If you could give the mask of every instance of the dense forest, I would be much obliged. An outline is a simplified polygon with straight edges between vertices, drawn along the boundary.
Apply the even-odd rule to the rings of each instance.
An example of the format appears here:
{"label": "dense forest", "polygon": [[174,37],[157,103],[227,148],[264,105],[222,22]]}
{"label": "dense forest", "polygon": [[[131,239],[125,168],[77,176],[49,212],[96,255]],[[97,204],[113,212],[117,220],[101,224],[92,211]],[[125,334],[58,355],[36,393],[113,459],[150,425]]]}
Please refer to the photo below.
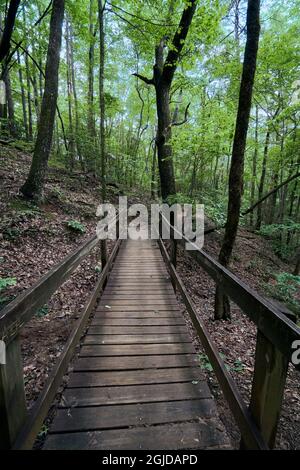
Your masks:
{"label": "dense forest", "polygon": [[[278,305],[292,311],[294,323],[300,321],[300,111],[299,0],[143,0],[35,0],[0,0],[0,147],[2,188],[3,192],[1,229],[4,253],[1,257],[0,300],[1,308],[30,285],[21,269],[22,239],[27,246],[27,236],[54,219],[62,217],[64,226],[48,229],[47,241],[58,240],[67,225],[71,238],[65,238],[61,253],[67,254],[85,232],[91,233],[96,213],[85,213],[102,201],[116,202],[117,195],[127,195],[130,200],[147,204],[152,202],[205,204],[205,247],[222,266],[230,269]],[[210,293],[209,318],[236,321],[236,314],[222,288],[199,280],[194,264],[184,265],[179,247],[178,268],[193,284],[197,278]],[[37,239],[24,256],[29,270],[39,246],[50,258],[48,269],[55,262],[55,246],[44,249],[45,239]],[[283,425],[288,431],[279,447],[299,448],[299,438],[292,437],[291,425]],[[112,246],[101,240],[101,272]],[[35,282],[43,271],[43,259],[36,254],[38,260],[31,276]],[[226,325],[210,327],[212,334],[226,333]],[[293,375],[289,380],[291,391],[298,387]],[[51,203],[56,212],[51,217],[46,215]],[[48,307],[39,317],[39,322],[48,312]],[[30,400],[35,400],[35,392],[30,391]],[[28,353],[28,366],[33,357]],[[95,273],[93,267],[89,282]]]}
{"label": "dense forest", "polygon": [[[45,82],[47,54],[53,54],[48,72],[54,82],[48,85],[54,89],[59,59],[58,95],[49,165],[65,168],[72,172],[93,173],[100,177],[105,172],[107,182],[126,184],[128,188],[139,186],[155,196],[176,194],[176,201],[197,201],[206,205],[207,214],[220,227],[226,220],[229,175],[246,34],[246,2],[204,2],[191,12],[182,39],[173,35],[181,19],[184,2],[120,2],[116,5],[109,2],[66,2],[64,22],[60,31],[64,5],[59,1],[61,10],[53,20],[52,44],[48,44],[52,2],[37,1],[33,3],[21,2],[17,12],[9,49],[1,54],[2,76],[6,89],[7,100],[2,111],[1,138],[29,150],[35,145],[35,152],[40,155],[45,133],[51,134],[48,121],[51,105],[45,110],[40,126],[45,125],[46,129],[38,131]],[[299,240],[299,128],[299,101],[298,97],[299,51],[297,45],[299,4],[295,1],[286,4],[282,2],[263,2],[261,9],[261,32],[243,172],[244,183],[240,223],[270,237],[277,253],[285,259],[293,259]],[[153,74],[161,66],[168,70],[167,60],[175,62],[168,86],[168,110],[164,116],[158,105],[164,92],[154,85]],[[169,177],[160,185],[157,158],[159,152],[171,153],[176,191]],[[167,122],[167,148],[160,149],[161,130],[157,124],[157,111]],[[30,196],[33,182],[30,178],[21,192]],[[7,2],[2,2],[2,25],[8,16]],[[11,2],[11,10],[16,9],[19,2]],[[295,272],[299,273],[299,261],[295,260]]]}

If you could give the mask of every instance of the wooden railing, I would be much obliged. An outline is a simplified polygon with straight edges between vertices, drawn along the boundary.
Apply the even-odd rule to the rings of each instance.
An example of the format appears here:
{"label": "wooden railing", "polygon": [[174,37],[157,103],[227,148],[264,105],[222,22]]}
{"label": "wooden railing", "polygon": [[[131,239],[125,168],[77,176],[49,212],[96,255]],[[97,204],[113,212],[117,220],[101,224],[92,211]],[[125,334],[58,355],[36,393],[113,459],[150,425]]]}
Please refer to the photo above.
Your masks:
{"label": "wooden railing", "polygon": [[[57,289],[67,280],[85,257],[95,248],[99,241],[96,235],[85,242],[75,251],[48,272],[32,287],[19,296],[0,312],[0,337],[6,344],[6,363],[0,365],[0,449],[21,448],[31,448],[53,401],[75,348],[78,343],[86,325],[90,314],[94,307],[100,292],[105,284],[120,245],[120,240],[118,239],[89,299],[74,327],[65,347],[51,373],[44,388],[29,415],[26,408],[21,351],[19,333],[23,326],[29,321],[39,308],[43,306]],[[117,215],[116,219],[117,227],[117,233],[119,233],[118,225],[119,219]]]}
{"label": "wooden railing", "polygon": [[[300,340],[300,329],[275,306],[258,294],[205,252],[195,247],[195,251],[187,251],[222,289],[224,293],[230,297],[257,326],[257,336],[254,373],[249,408],[244,402],[233,380],[217,350],[204,323],[196,312],[195,307],[171,260],[163,241],[160,236],[159,245],[173,282],[181,296],[190,315],[195,329],[207,354],[220,385],[241,433],[242,438],[241,447],[248,449],[265,449],[274,447],[278,422],[280,414],[288,366],[294,351],[293,346],[294,341]],[[170,224],[162,213],[160,228],[162,223]],[[296,369],[300,371],[300,364],[292,364]],[[183,236],[183,242],[191,243]]]}

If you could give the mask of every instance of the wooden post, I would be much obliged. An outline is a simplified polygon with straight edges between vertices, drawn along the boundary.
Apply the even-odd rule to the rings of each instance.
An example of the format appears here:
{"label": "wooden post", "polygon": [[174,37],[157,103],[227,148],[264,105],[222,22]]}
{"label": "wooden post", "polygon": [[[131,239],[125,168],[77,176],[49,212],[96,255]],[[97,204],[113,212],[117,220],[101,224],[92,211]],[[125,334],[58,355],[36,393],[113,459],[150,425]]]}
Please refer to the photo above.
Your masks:
{"label": "wooden post", "polygon": [[11,448],[26,418],[26,407],[23,374],[23,366],[21,354],[21,350],[19,337],[16,337],[13,341],[8,344],[6,348],[6,364],[1,364],[0,367],[0,449],[2,450]]}
{"label": "wooden post", "polygon": [[272,449],[275,443],[277,429],[281,408],[289,361],[258,329],[257,337],[255,363],[253,382],[249,409],[268,446]]}

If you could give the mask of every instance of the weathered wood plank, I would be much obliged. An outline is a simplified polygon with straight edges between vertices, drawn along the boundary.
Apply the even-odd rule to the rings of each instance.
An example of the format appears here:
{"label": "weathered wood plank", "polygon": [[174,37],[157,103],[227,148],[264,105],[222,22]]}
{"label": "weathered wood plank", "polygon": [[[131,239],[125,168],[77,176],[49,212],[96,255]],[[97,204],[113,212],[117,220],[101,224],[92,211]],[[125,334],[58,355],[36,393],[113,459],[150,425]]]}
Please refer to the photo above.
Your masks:
{"label": "weathered wood plank", "polygon": [[138,355],[142,356],[145,355],[184,354],[195,353],[194,348],[192,343],[177,343],[173,344],[169,343],[167,344],[163,344],[121,345],[99,345],[87,346],[83,345],[80,351],[80,356],[83,357],[119,356],[130,355],[134,356]]}
{"label": "weathered wood plank", "polygon": [[130,300],[122,299],[114,298],[116,299],[110,299],[109,302],[105,299],[100,301],[99,306],[100,307],[104,305],[108,304],[111,306],[126,306],[124,307],[133,306],[139,306],[137,307],[142,308],[145,306],[164,306],[175,305],[178,309],[178,304],[176,299],[169,298],[163,299],[157,299],[154,297],[151,299],[143,299],[143,301],[139,300],[131,299]]}
{"label": "weathered wood plank", "polygon": [[181,326],[186,325],[185,320],[179,317],[172,318],[168,317],[156,318],[126,318],[104,317],[98,316],[91,322],[91,326],[145,326],[143,327],[150,326]]}
{"label": "weathered wood plank", "polygon": [[182,315],[179,310],[160,310],[146,309],[145,311],[128,309],[127,310],[116,308],[112,308],[110,309],[100,309],[95,311],[94,317],[95,319],[118,318],[126,318],[131,319],[135,318],[138,319],[147,318],[149,319],[154,318],[158,319],[162,318],[179,319],[183,319]]}
{"label": "weathered wood plank", "polygon": [[78,372],[71,374],[68,386],[69,388],[82,387],[86,387],[122,385],[132,385],[156,383],[168,383],[185,382],[195,380],[200,380],[201,376],[201,369],[195,365],[194,367],[190,367],[161,369],[141,370],[123,371],[95,372]]}
{"label": "weathered wood plank", "polygon": [[158,316],[165,316],[164,312],[168,312],[170,314],[173,312],[180,316],[180,310],[178,305],[146,305],[142,306],[136,305],[112,305],[109,303],[103,303],[103,305],[99,305],[96,309],[96,312],[105,312],[110,311],[113,315],[113,312],[122,312],[127,315],[130,312],[134,313],[135,312],[139,312],[140,314],[144,313],[151,312]]}
{"label": "weathered wood plank", "polygon": [[172,384],[153,384],[130,386],[90,388],[66,389],[61,400],[60,408],[70,408],[86,406],[94,406],[139,403],[148,403],[179,400],[188,400],[208,398],[213,398],[206,382],[202,380],[191,384],[190,382],[178,383],[175,388]]}
{"label": "weathered wood plank", "polygon": [[210,419],[194,423],[177,423],[173,425],[168,424],[149,427],[130,428],[123,432],[116,430],[68,433],[62,434],[53,434],[48,437],[44,448],[48,450],[57,450],[61,449],[74,450],[78,449],[85,450],[130,450],[134,449],[145,450],[162,450],[199,449],[210,449],[223,447],[229,448],[228,441],[217,420]]}
{"label": "weathered wood plank", "polygon": [[120,300],[132,300],[139,301],[141,304],[146,301],[150,303],[153,299],[157,301],[159,300],[163,303],[167,302],[169,299],[172,303],[177,302],[175,295],[172,293],[160,293],[152,292],[150,293],[146,291],[144,292],[139,292],[137,289],[136,291],[126,292],[119,292],[114,294],[110,292],[102,295],[100,300],[104,301],[109,300],[109,301]]}
{"label": "weathered wood plank", "polygon": [[100,371],[123,370],[144,369],[189,367],[192,366],[199,365],[198,355],[191,355],[181,354],[179,355],[166,355],[158,356],[160,355],[144,356],[126,356],[115,358],[117,357],[103,357],[99,358],[95,357],[82,358],[78,358],[74,366],[74,371]]}
{"label": "weathered wood plank", "polygon": [[86,335],[153,335],[167,334],[169,335],[173,333],[176,334],[182,334],[186,333],[186,326],[149,326],[97,326],[91,325]]}
{"label": "weathered wood plank", "polygon": [[50,431],[52,433],[58,432],[79,431],[87,431],[118,428],[124,426],[144,425],[186,421],[203,419],[203,417],[210,417],[214,416],[216,412],[213,400],[209,399],[199,399],[201,400],[164,402],[127,405],[120,405],[96,407],[76,408],[69,410],[59,409]]}
{"label": "weathered wood plank", "polygon": [[84,340],[85,345],[105,345],[113,344],[117,345],[128,344],[144,344],[175,343],[190,343],[192,338],[187,334],[174,334],[170,335],[166,334],[159,335],[87,335]]}

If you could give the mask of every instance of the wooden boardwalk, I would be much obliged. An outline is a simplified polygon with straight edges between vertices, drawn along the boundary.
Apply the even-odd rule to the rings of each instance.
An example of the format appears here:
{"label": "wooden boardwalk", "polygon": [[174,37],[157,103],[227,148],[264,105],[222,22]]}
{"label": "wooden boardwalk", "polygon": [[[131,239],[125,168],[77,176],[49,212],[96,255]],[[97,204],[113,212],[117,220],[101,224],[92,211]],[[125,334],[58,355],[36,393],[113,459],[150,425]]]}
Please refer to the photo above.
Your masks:
{"label": "wooden boardwalk", "polygon": [[195,351],[158,246],[154,241],[125,241],[122,245],[106,287],[83,342],[72,372],[44,446],[45,449],[163,449],[200,449],[228,447],[228,440],[218,417],[214,401],[203,377]]}

